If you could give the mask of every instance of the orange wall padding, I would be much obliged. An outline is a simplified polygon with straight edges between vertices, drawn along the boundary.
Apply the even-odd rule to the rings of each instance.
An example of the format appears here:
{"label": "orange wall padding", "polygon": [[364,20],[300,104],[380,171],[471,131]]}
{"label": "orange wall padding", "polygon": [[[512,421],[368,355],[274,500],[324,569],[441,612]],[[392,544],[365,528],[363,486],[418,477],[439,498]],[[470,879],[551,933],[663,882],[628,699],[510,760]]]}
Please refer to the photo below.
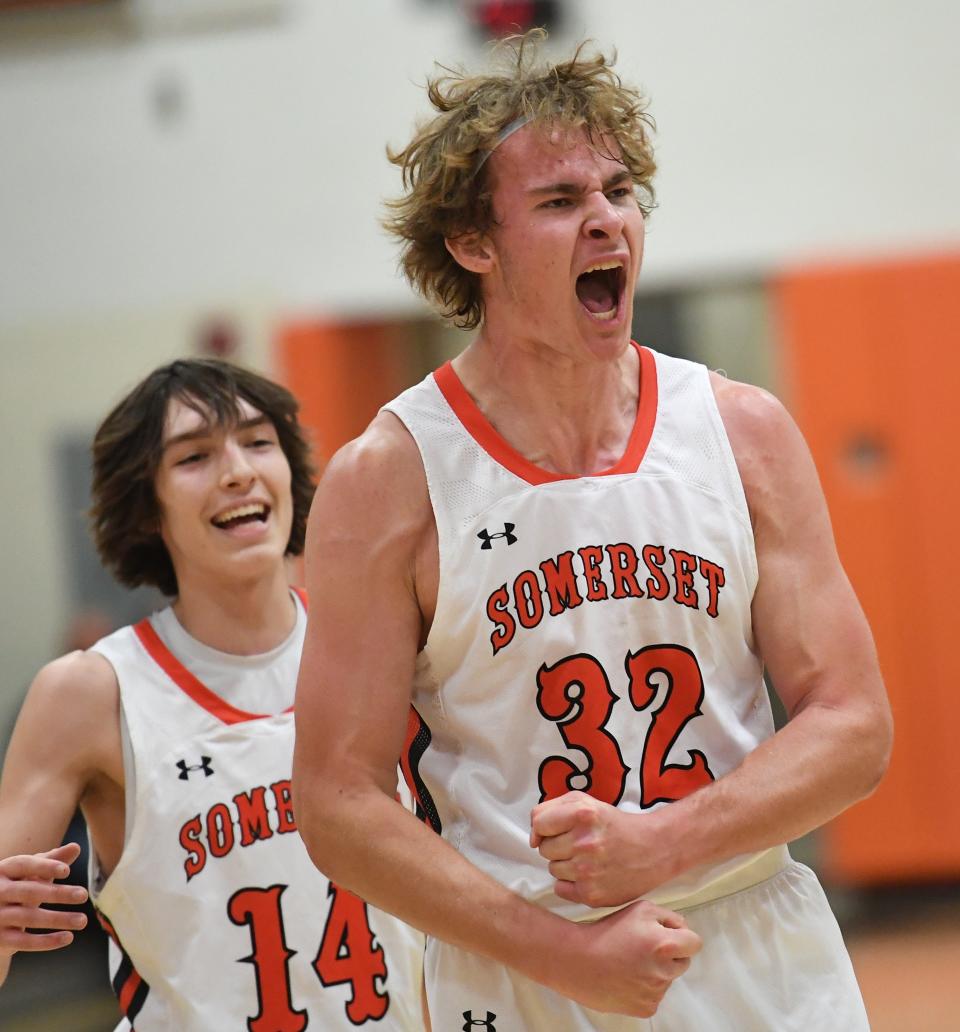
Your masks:
{"label": "orange wall padding", "polygon": [[275,355],[278,376],[301,402],[301,421],[311,431],[318,466],[324,465],[337,449],[363,431],[382,405],[400,393],[410,382],[405,334],[393,324],[373,323],[302,323],[286,326],[278,334]]}
{"label": "orange wall padding", "polygon": [[[303,322],[284,326],[275,337],[274,362],[276,377],[291,390],[300,402],[300,417],[310,436],[316,465],[320,472],[339,447],[363,432],[380,407],[407,387],[411,381],[408,339],[396,324]],[[304,584],[305,574],[302,555],[292,563],[290,574],[293,583]]]}
{"label": "orange wall padding", "polygon": [[889,773],[874,795],[840,816],[824,830],[824,873],[842,882],[863,883],[960,876],[960,664],[954,652],[960,641],[960,261],[960,255],[795,271],[775,283],[787,402],[809,442],[827,495],[841,558],[870,620],[895,716],[895,746]]}

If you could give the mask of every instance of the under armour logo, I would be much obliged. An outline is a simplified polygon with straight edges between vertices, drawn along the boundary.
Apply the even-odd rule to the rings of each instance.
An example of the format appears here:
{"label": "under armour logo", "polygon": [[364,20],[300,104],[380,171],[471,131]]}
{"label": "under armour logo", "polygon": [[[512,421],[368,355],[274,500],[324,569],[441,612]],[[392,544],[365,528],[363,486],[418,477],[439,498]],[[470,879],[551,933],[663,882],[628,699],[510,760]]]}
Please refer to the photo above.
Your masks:
{"label": "under armour logo", "polygon": [[490,550],[492,547],[492,541],[499,538],[505,538],[508,546],[511,545],[517,541],[517,537],[512,533],[515,528],[515,524],[511,523],[505,523],[503,532],[491,534],[485,529],[479,532],[476,536],[482,541],[481,550]]}
{"label": "under armour logo", "polygon": [[202,771],[207,778],[214,773],[213,769],[210,765],[211,759],[209,756],[202,756],[200,764],[192,765],[188,765],[184,759],[180,759],[176,764],[180,771],[178,776],[180,780],[188,780],[191,772],[196,771]]}
{"label": "under armour logo", "polygon": [[497,1032],[494,1023],[497,1014],[487,1011],[486,1018],[474,1018],[471,1010],[463,1012],[464,1021],[463,1032],[469,1032],[474,1028],[481,1028],[486,1030],[486,1032]]}

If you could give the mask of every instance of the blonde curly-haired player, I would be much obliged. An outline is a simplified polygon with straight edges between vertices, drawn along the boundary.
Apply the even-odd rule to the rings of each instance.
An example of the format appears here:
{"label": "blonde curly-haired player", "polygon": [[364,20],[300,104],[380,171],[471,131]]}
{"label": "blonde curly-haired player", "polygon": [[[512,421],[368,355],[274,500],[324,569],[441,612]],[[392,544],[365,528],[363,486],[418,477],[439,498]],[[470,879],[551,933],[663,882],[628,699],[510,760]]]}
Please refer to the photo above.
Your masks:
{"label": "blonde curly-haired player", "polygon": [[[408,190],[392,209],[389,226],[403,241],[406,274],[449,316],[480,331],[460,355],[386,406],[363,435],[336,456],[319,487],[308,530],[308,584],[318,604],[310,617],[299,686],[294,791],[302,832],[315,861],[357,891],[428,932],[426,987],[434,1028],[496,1032],[523,1030],[865,1030],[863,1003],[834,918],[813,873],[791,860],[784,843],[823,822],[875,787],[890,745],[890,718],[868,627],[836,555],[824,502],[805,443],[780,404],[765,393],[630,343],[631,316],[654,168],[644,104],[601,57],[581,49],[566,62],[542,63],[528,38],[513,50],[513,63],[485,76],[446,75],[429,86],[436,115],[395,158]],[[412,699],[422,724],[415,786],[433,831],[391,805],[391,774],[403,742],[396,723]],[[792,719],[775,734],[763,682],[766,663]]]}

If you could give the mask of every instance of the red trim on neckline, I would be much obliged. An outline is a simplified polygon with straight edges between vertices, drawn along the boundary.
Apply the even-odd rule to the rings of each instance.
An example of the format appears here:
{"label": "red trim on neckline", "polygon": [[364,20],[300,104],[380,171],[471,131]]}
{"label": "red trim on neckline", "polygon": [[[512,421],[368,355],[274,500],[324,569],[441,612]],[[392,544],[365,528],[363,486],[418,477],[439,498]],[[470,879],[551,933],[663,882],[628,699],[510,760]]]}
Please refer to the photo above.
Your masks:
{"label": "red trim on neckline", "polygon": [[434,379],[443,396],[465,429],[495,461],[520,478],[534,485],[567,480],[632,473],[638,470],[648,447],[656,419],[658,396],[657,372],[654,356],[650,350],[631,342],[639,354],[639,393],[636,417],[624,454],[614,466],[596,473],[586,474],[563,474],[546,470],[531,462],[509,444],[492,426],[469,394],[449,361],[434,372]]}
{"label": "red trim on neckline", "polygon": [[[162,641],[147,617],[134,626],[135,633],[150,656],[176,685],[196,703],[227,725],[268,718],[273,714],[257,714],[244,711],[236,707],[216,694],[193,675]],[[294,588],[298,596],[306,607],[306,594],[300,589]],[[292,706],[281,712],[288,713],[294,711]]]}

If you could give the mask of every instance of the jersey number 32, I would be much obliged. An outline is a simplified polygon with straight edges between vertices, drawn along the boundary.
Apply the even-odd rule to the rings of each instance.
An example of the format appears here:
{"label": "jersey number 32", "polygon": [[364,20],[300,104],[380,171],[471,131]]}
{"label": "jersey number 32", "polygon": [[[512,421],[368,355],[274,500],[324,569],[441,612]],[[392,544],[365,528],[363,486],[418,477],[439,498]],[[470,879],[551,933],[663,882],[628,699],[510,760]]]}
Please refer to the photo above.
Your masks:
{"label": "jersey number 32", "polygon": [[[605,669],[594,656],[575,653],[550,666],[542,665],[537,674],[537,705],[544,718],[556,723],[566,746],[585,755],[587,764],[580,768],[564,756],[551,756],[544,759],[539,768],[540,801],[555,798],[577,788],[614,806],[623,795],[630,769],[624,762],[618,742],[606,728],[618,696],[613,693]],[[625,662],[630,702],[638,712],[650,708],[657,696],[657,677],[665,679],[665,702],[652,714],[639,767],[642,807],[679,799],[715,779],[704,754],[698,750],[689,751],[687,763],[668,763],[668,755],[686,724],[699,714],[704,695],[703,677],[694,653],[679,645],[654,645],[627,654]]]}

